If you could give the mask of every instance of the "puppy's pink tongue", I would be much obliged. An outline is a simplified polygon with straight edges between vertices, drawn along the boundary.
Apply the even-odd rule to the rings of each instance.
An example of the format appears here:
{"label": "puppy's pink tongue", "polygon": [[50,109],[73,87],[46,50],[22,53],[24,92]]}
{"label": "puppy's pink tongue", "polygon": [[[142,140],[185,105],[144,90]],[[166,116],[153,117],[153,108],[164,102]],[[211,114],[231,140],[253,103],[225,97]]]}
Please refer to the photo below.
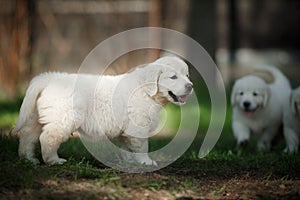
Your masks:
{"label": "puppy's pink tongue", "polygon": [[247,117],[252,117],[253,113],[253,111],[246,111],[244,112],[246,116]]}
{"label": "puppy's pink tongue", "polygon": [[180,96],[179,98],[180,102],[185,103],[187,98],[186,96]]}

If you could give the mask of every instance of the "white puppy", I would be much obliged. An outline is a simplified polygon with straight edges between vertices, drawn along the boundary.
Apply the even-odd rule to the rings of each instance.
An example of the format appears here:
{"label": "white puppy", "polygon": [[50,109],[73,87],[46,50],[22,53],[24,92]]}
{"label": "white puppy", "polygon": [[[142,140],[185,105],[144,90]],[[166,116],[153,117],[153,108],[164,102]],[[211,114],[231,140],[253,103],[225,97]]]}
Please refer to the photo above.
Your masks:
{"label": "white puppy", "polygon": [[[80,130],[92,138],[100,138],[105,135],[109,138],[122,138],[121,142],[130,150],[134,152],[148,153],[148,136],[157,127],[160,109],[169,102],[179,105],[186,103],[186,98],[192,91],[192,84],[188,78],[188,66],[184,61],[176,57],[163,57],[154,62],[142,67],[137,68],[131,72],[115,76],[102,76],[82,74],[50,73],[44,73],[34,78],[31,82],[28,88],[20,110],[20,114],[14,132],[20,132],[19,155],[35,163],[40,163],[34,154],[35,144],[40,140],[42,156],[45,163],[54,164],[61,164],[67,160],[58,157],[57,151],[61,143],[65,141],[70,137],[72,132]],[[151,165],[156,165],[156,162],[150,159],[149,156],[140,156],[140,154],[135,154],[136,161],[142,164]]]}
{"label": "white puppy", "polygon": [[284,127],[284,135],[286,142],[287,147],[284,150],[284,152],[289,153],[297,153],[298,151],[299,144],[300,124],[300,87],[298,87],[298,88],[292,91],[290,96],[290,100],[284,110],[284,117],[283,121]]}
{"label": "white puppy", "polygon": [[259,134],[259,137],[257,145],[257,150],[264,151],[271,149],[271,142],[282,123],[283,107],[288,98],[290,87],[289,81],[287,79],[279,70],[274,67],[268,66],[262,66],[256,70],[265,71],[270,72],[274,79],[273,83],[268,84],[261,78],[257,76],[251,75],[246,76],[239,79],[234,84],[231,96],[231,102],[233,110],[232,126],[234,135],[236,137],[238,145],[246,145],[250,138],[250,134],[253,133]]}

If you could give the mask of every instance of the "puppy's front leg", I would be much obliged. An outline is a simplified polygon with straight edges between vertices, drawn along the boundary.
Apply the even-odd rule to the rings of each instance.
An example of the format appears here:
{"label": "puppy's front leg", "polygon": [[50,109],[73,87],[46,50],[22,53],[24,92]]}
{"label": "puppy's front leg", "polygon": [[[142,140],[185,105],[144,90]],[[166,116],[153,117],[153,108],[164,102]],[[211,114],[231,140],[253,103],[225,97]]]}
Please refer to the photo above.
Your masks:
{"label": "puppy's front leg", "polygon": [[297,153],[298,151],[299,141],[299,137],[297,132],[291,128],[288,127],[284,127],[284,135],[286,142],[286,148],[284,150],[285,153]]}
{"label": "puppy's front leg", "polygon": [[250,138],[250,133],[251,133],[249,128],[242,124],[242,123],[234,121],[233,124],[233,131],[234,135],[237,140],[238,147],[239,146],[245,146],[248,142]]}
{"label": "puppy's front leg", "polygon": [[141,164],[158,166],[157,165],[157,163],[149,157],[148,152],[148,138],[140,138],[129,136],[123,136],[122,142],[123,142],[127,149],[131,150],[133,153],[132,155],[135,160]]}

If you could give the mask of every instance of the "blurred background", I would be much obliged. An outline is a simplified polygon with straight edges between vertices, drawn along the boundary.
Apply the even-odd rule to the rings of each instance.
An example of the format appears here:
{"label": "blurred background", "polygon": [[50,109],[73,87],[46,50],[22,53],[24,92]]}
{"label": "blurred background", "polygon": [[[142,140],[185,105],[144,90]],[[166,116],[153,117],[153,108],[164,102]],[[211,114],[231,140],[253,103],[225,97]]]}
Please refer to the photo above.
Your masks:
{"label": "blurred background", "polygon": [[[159,198],[161,194],[169,193],[173,196],[184,188],[184,197],[176,196],[177,199],[216,198],[225,199],[299,199],[299,161],[300,154],[287,156],[281,153],[285,145],[284,140],[278,143],[275,154],[255,154],[256,143],[254,138],[247,152],[236,148],[236,142],[231,129],[230,90],[235,79],[250,72],[252,66],[264,63],[273,64],[282,70],[290,80],[293,88],[300,86],[300,0],[0,0],[0,176],[0,197],[8,198],[20,195],[24,199],[32,199],[37,192],[37,197],[71,198],[75,195],[77,200],[84,193],[83,199],[92,199],[95,189],[99,195],[113,193],[108,199],[124,198],[125,192],[133,198],[131,190],[142,192],[138,198],[152,199],[143,191],[145,187]],[[10,133],[16,122],[28,83],[37,74],[48,71],[76,72],[90,51],[103,41],[114,35],[129,29],[148,26],[169,28],[186,34],[203,46],[215,62],[222,75],[227,91],[227,109],[225,122],[220,138],[214,131],[209,139],[204,139],[211,122],[211,104],[208,89],[200,74],[191,65],[190,72],[198,102],[192,105],[189,96],[187,104],[181,107],[169,104],[160,114],[159,134],[150,138],[150,151],[158,150],[170,143],[177,133],[182,130],[187,137],[183,139],[194,137],[195,127],[197,133],[184,159],[165,171],[154,175],[131,176],[104,169],[99,171],[89,166],[103,168],[87,151],[79,139],[73,139],[61,145],[58,154],[70,161],[66,165],[58,167],[38,166],[33,168],[25,162],[20,162],[17,155],[18,139]],[[162,52],[152,49],[146,49],[127,53],[116,60],[105,73],[116,74],[125,72],[135,66],[155,60]],[[201,160],[197,160],[200,147],[205,142],[212,140],[218,140],[212,153]],[[222,113],[218,109],[218,116],[214,123],[221,124]],[[40,148],[37,148],[37,156],[41,159]],[[192,190],[197,196],[187,196]],[[154,37],[152,42],[159,42],[159,38]],[[48,187],[51,196],[47,195]],[[88,184],[90,179],[93,187]],[[76,185],[70,184],[74,180]]]}
{"label": "blurred background", "polygon": [[[291,80],[293,87],[300,85],[299,73],[300,24],[300,1],[295,0],[162,0],[49,0],[0,0],[0,97],[5,98],[12,98],[24,91],[29,80],[36,74],[46,71],[59,71],[76,72],[83,60],[92,49],[102,41],[115,34],[132,28],[152,26],[169,28],[186,34],[200,43],[207,51],[215,61],[221,72],[226,85],[230,86],[235,78],[243,74],[248,67],[261,63],[270,63],[279,66]],[[121,58],[117,65],[115,73],[123,72],[138,63],[139,57],[144,62],[153,60],[160,54],[144,50],[145,52],[133,52]]]}

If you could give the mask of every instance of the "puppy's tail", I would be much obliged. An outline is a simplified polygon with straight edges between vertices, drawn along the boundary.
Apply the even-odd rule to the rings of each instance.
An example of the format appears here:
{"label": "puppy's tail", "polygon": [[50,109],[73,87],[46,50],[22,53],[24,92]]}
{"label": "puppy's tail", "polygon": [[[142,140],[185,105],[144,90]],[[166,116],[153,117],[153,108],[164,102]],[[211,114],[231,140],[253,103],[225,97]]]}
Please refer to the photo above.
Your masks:
{"label": "puppy's tail", "polygon": [[290,83],[286,76],[276,67],[269,65],[259,65],[261,66],[256,66],[255,69],[257,71],[267,72],[271,74],[273,76],[273,80],[272,84],[280,87],[281,88],[291,88]]}
{"label": "puppy's tail", "polygon": [[49,78],[48,73],[44,73],[32,79],[27,90],[21,106],[20,111],[19,117],[17,122],[16,125],[12,131],[13,134],[16,134],[25,124],[28,119],[32,118],[35,113],[36,115],[36,102],[40,94],[43,90],[49,83]]}

